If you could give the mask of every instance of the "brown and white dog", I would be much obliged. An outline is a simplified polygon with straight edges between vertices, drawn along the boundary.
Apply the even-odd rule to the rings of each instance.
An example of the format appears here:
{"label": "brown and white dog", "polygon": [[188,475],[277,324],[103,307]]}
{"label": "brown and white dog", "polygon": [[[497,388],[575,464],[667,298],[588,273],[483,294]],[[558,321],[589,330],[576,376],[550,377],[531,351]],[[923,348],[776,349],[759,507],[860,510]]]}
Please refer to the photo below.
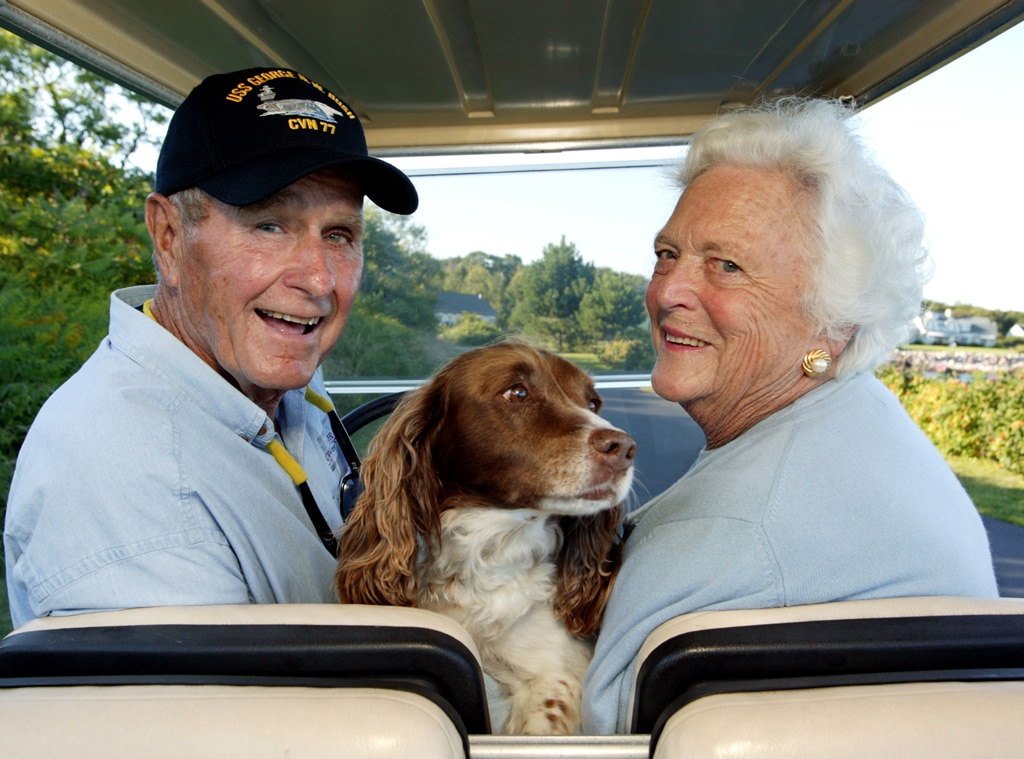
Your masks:
{"label": "brown and white dog", "polygon": [[462,353],[424,385],[406,395],[374,440],[361,471],[365,489],[342,532],[335,588],[341,602],[415,606],[441,612],[464,624],[480,648],[484,669],[509,692],[509,711],[505,733],[553,734],[577,731],[582,682],[592,651],[586,637],[596,633],[620,559],[619,529],[623,506],[633,480],[634,439],[597,416],[602,402],[587,374],[562,358],[513,340]]}

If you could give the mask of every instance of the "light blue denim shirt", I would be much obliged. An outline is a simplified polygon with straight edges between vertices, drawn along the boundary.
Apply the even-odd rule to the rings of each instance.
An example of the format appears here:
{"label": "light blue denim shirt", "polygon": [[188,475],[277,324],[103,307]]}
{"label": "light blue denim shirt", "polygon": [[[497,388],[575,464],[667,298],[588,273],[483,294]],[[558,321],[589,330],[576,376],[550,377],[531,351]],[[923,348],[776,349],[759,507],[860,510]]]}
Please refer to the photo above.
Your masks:
{"label": "light blue denim shirt", "polygon": [[[38,414],[20,452],[8,500],[4,539],[9,602],[15,627],[37,616],[145,606],[241,603],[331,602],[334,561],[318,538],[295,484],[265,448],[276,434],[305,471],[315,498],[330,528],[340,528],[340,486],[346,467],[325,414],[304,400],[303,389],[288,392],[279,405],[277,424],[175,337],[135,308],[153,295],[153,286],[122,289],[111,295],[110,333],[83,367],[50,397]],[[311,387],[325,396],[319,371]]]}

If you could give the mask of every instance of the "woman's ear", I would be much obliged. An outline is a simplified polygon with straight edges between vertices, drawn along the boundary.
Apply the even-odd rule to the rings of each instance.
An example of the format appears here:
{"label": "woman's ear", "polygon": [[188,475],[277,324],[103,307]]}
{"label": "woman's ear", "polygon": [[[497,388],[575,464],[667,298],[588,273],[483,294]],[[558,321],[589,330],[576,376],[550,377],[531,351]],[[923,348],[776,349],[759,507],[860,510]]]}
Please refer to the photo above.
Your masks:
{"label": "woman's ear", "polygon": [[154,260],[163,282],[172,287],[177,287],[179,277],[178,266],[178,258],[184,235],[181,220],[176,207],[163,195],[155,192],[147,196],[145,203],[145,216],[146,224],[154,246]]}

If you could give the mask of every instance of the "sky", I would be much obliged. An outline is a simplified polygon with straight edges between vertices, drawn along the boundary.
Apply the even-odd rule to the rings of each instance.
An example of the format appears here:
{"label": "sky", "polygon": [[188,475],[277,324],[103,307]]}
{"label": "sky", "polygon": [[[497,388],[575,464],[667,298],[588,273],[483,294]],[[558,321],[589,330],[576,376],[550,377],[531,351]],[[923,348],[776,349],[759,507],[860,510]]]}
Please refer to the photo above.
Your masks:
{"label": "sky", "polygon": [[[911,195],[926,215],[928,243],[936,269],[925,298],[992,309],[1024,311],[1024,244],[1020,235],[1024,195],[1024,99],[1020,95],[1024,69],[1024,22],[927,77],[861,112],[861,134],[877,159]],[[480,250],[496,255],[517,254],[527,263],[540,257],[545,246],[563,238],[575,244],[585,262],[649,276],[653,261],[652,240],[670,214],[678,195],[662,167],[608,171],[555,171],[477,175],[470,182],[459,176],[414,176],[422,203],[413,220],[427,229],[429,251],[440,259]],[[669,163],[682,155],[683,147],[642,150],[641,157]],[[438,159],[388,159],[410,172],[428,170]],[[515,161],[512,156],[473,158],[474,163],[503,166]],[[624,160],[637,157],[636,151],[601,153],[602,160]],[[568,162],[572,153],[542,158],[553,164]]]}

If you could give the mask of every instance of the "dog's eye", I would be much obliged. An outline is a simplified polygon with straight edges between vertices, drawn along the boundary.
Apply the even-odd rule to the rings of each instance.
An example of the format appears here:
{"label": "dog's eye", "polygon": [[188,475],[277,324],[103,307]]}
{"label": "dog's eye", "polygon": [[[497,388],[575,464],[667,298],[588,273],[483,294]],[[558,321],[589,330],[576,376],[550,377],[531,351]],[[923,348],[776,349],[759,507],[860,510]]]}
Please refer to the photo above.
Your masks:
{"label": "dog's eye", "polygon": [[602,406],[602,402],[600,398],[591,398],[588,403],[589,410],[595,413],[599,412]]}
{"label": "dog's eye", "polygon": [[516,384],[507,389],[501,396],[508,402],[517,402],[526,400],[528,393],[526,387],[521,384]]}

